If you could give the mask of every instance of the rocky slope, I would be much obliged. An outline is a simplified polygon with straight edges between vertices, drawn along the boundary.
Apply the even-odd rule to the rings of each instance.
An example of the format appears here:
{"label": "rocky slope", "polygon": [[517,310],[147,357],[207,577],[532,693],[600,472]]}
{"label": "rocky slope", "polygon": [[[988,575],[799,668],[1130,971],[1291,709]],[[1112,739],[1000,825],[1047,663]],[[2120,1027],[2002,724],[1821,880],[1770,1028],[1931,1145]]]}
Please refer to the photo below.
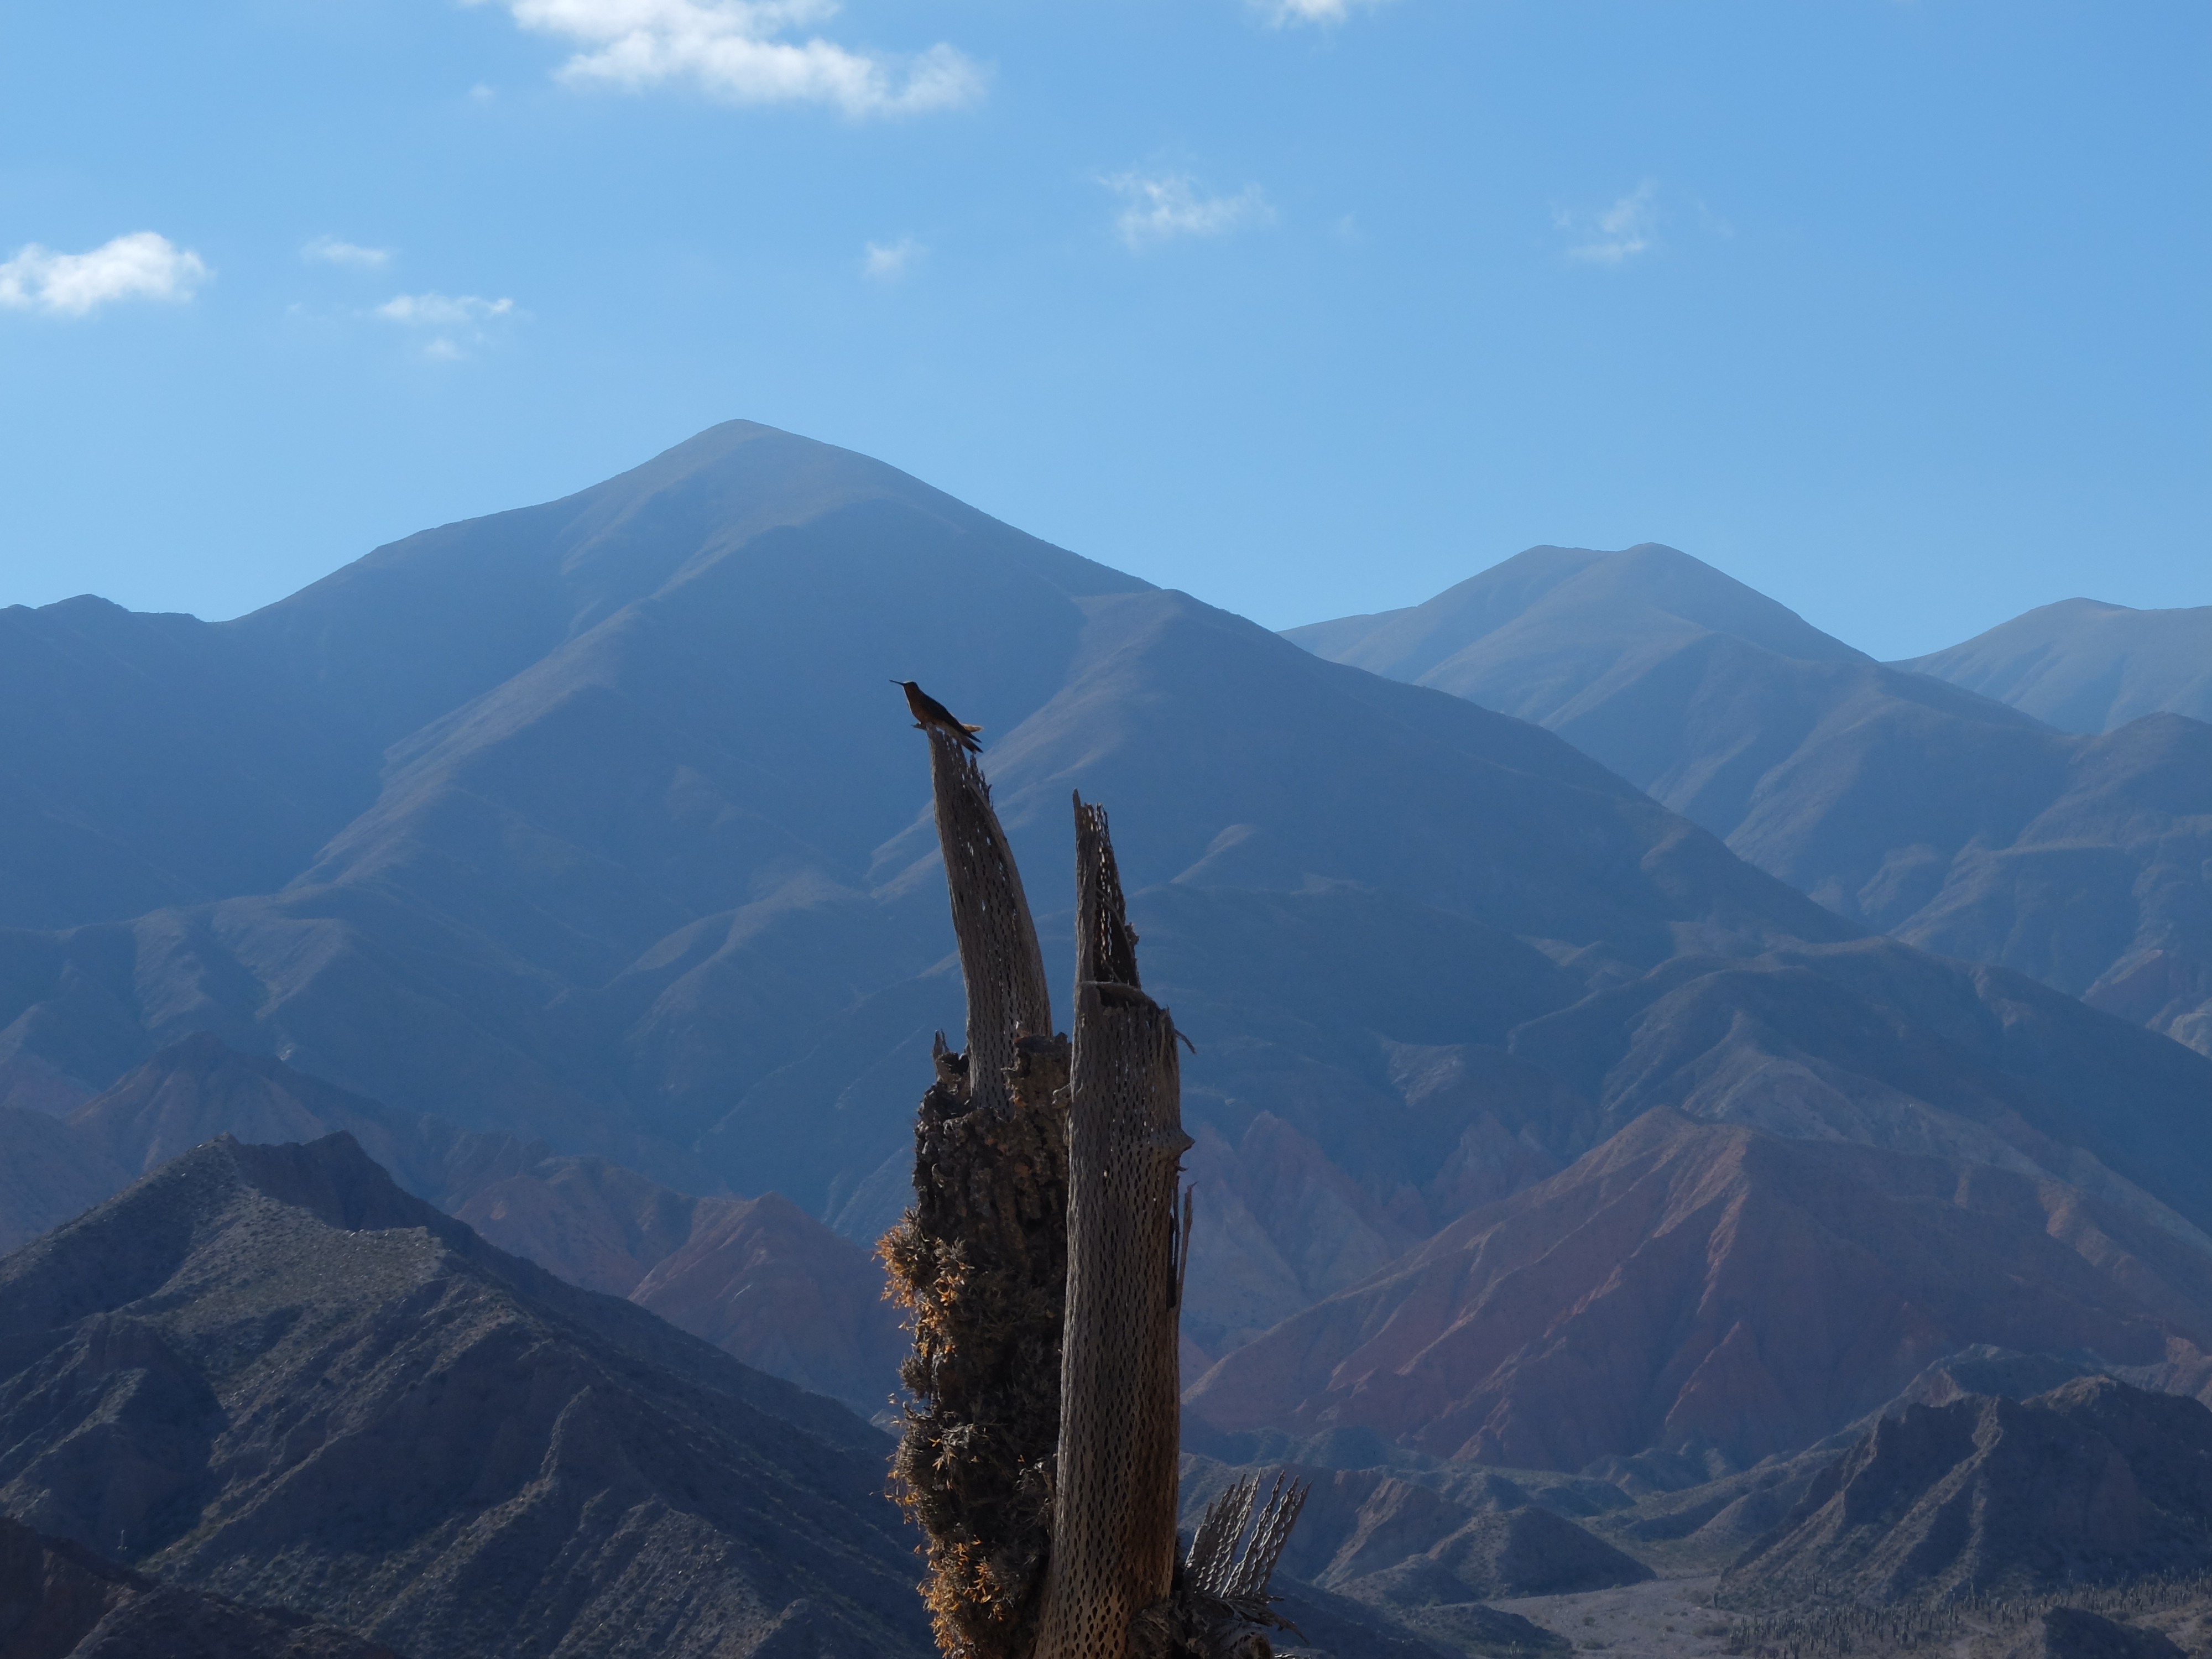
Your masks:
{"label": "rocky slope", "polygon": [[0,1516],[0,1652],[11,1659],[399,1659],[388,1650],[283,1611],[247,1607],[220,1596],[167,1584],[129,1571],[65,1540],[46,1537]]}
{"label": "rocky slope", "polygon": [[2027,1401],[1970,1395],[1941,1407],[1916,1406],[1882,1421],[1820,1478],[1778,1530],[1745,1553],[1725,1580],[1731,1597],[1789,1598],[1814,1587],[1881,1602],[1965,1592],[2012,1595],[2152,1575],[2187,1577],[2212,1567],[2212,1412],[2196,1401],[2143,1392],[2107,1377],[2088,1377]]}
{"label": "rocky slope", "polygon": [[2036,608],[1964,642],[1893,665],[1941,679],[2015,708],[2063,731],[2096,734],[2149,714],[2166,711],[2212,721],[2212,606],[2145,611],[2079,598]]}
{"label": "rocky slope", "polygon": [[[2117,686],[2130,642],[2144,653],[2127,712],[2070,737],[2021,713],[2029,660],[2059,676],[2064,647],[2034,630],[2008,645],[1993,635],[1917,664],[1878,665],[1741,584],[1674,550],[1649,544],[1619,552],[1534,548],[1415,608],[1293,629],[1287,636],[1331,659],[1448,691],[1545,726],[1727,842],[1735,852],[1852,919],[1936,951],[2008,966],[2203,1048],[2212,1045],[2212,907],[2203,872],[2212,843],[2212,726],[2166,711],[2202,712],[2176,675],[2212,684],[2193,642],[2212,612],[2130,613],[2142,627],[2109,630],[2093,675]],[[1942,661],[1942,679],[1904,671]]]}
{"label": "rocky slope", "polygon": [[1462,1218],[1381,1273],[1296,1316],[1222,1360],[1188,1390],[1187,1408],[1218,1431],[1358,1429],[1433,1456],[1574,1471],[1652,1449],[1703,1457],[1716,1474],[1805,1447],[1882,1406],[1941,1357],[1980,1344],[2028,1353],[2086,1353],[2179,1389],[2201,1389],[2212,1343],[2212,1243],[2161,1207],[1978,1162],[1700,1123],[1662,1108],[1646,1113],[1559,1176]]}
{"label": "rocky slope", "polygon": [[896,1312],[883,1300],[881,1272],[866,1253],[773,1194],[757,1200],[681,1194],[600,1158],[549,1157],[542,1142],[464,1130],[430,1115],[404,1114],[313,1079],[270,1058],[237,1054],[210,1033],[174,1043],[64,1119],[0,1109],[0,1251],[13,1248],[119,1190],[136,1176],[221,1134],[252,1142],[313,1139],[340,1131],[349,1134],[406,1189],[459,1217],[494,1243],[585,1288],[629,1297],[756,1368],[843,1401],[869,1416],[884,1411],[907,1340]]}
{"label": "rocky slope", "polygon": [[883,1492],[885,1441],[842,1407],[756,1372],[627,1303],[570,1288],[396,1188],[347,1136],[300,1148],[214,1141],[185,1154],[77,1220],[0,1261],[0,1508],[21,1522],[186,1586],[310,1615],[411,1656],[929,1653],[906,1531]]}

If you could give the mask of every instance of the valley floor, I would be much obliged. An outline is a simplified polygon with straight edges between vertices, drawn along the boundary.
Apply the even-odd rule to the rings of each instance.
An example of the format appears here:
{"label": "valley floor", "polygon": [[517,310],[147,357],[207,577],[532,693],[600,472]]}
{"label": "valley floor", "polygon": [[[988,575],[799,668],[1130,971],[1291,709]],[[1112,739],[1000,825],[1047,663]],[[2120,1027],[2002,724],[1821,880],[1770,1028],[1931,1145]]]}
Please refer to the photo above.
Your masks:
{"label": "valley floor", "polygon": [[[2212,1581],[2203,1579],[2099,1589],[1981,1606],[1934,1619],[1904,1609],[1849,1609],[1809,1606],[1778,1619],[1713,1607],[1716,1575],[1657,1579],[1634,1586],[1572,1594],[1499,1600],[1492,1604],[1558,1634],[1581,1652],[1613,1654],[1620,1659],[1689,1659],[1690,1656],[1754,1656],[1756,1659],[1884,1659],[1910,1655],[1929,1659],[2087,1659],[2092,1652],[2115,1659],[2148,1659],[2156,1640],[2136,1649],[2091,1647],[2045,1637],[2045,1614],[2056,1607],[2081,1609],[2167,1641],[2189,1659],[2212,1659]],[[1441,1620],[1430,1629],[1414,1612],[1399,1617],[1447,1645],[1463,1646]]]}
{"label": "valley floor", "polygon": [[[1717,1577],[1709,1574],[1694,1577],[1662,1578],[1635,1585],[1571,1594],[1500,1600],[1492,1604],[1564,1637],[1575,1649],[1668,1659],[1725,1653],[1736,1621],[1707,1606]],[[1421,1615],[1404,1613],[1406,1622],[1416,1624]],[[1439,1639],[1449,1639],[1444,1630],[1426,1632]]]}

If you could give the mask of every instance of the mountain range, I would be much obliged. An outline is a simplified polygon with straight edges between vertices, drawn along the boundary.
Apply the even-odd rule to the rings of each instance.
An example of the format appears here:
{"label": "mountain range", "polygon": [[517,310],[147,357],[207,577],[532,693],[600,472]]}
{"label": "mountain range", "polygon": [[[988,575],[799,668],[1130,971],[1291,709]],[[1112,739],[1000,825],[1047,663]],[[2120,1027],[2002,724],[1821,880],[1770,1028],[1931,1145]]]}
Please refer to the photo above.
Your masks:
{"label": "mountain range", "polygon": [[93,598],[0,612],[0,672],[20,716],[0,731],[0,1222],[39,1233],[219,1132],[256,1141],[349,1133],[411,1194],[550,1268],[870,1410],[887,1329],[866,1317],[862,1251],[903,1205],[932,1035],[962,1021],[921,746],[889,680],[912,678],[984,732],[986,764],[1051,959],[1071,960],[1068,792],[1107,804],[1152,989],[1197,1046],[1183,1070],[1196,1206],[1183,1355],[1195,1435],[1341,1442],[1341,1457],[1681,1468],[1706,1481],[1840,1432],[1954,1351],[2059,1349],[2182,1393],[2212,1382],[2212,1062],[2204,1046],[2212,728],[2172,711],[2084,735],[1929,673],[1876,663],[1681,553],[1534,549],[1412,611],[1316,625],[1290,638],[1034,539],[873,460],[736,422],[564,501],[422,532],[235,622],[135,615]]}
{"label": "mountain range", "polygon": [[2212,726],[2193,714],[2212,714],[2212,611],[2134,612],[2081,601],[2041,609],[1966,644],[1908,664],[1885,665],[1819,631],[1777,603],[1678,550],[1648,544],[1619,552],[1533,548],[1414,608],[1293,629],[1289,637],[1328,658],[1442,690],[1546,726],[1726,842],[1735,852],[1855,921],[1942,954],[2006,966],[2212,1053]]}

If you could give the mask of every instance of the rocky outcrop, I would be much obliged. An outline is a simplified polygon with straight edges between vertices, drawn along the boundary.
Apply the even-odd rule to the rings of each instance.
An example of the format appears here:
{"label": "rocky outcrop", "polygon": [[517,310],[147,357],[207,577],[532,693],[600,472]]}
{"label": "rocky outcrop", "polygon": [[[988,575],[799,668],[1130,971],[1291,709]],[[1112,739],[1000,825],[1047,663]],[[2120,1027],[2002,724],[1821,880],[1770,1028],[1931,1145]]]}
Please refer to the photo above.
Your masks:
{"label": "rocky outcrop", "polygon": [[301,1147],[204,1144],[0,1264],[0,1511],[165,1580],[255,1604],[283,1606],[421,1659],[641,1655],[927,1654],[908,1534],[883,1492],[889,1440],[839,1406],[760,1373],[626,1302],[574,1289],[401,1190],[345,1135]]}
{"label": "rocky outcrop", "polygon": [[222,1597],[161,1582],[117,1565],[76,1545],[40,1534],[0,1517],[0,1653],[7,1659],[398,1659],[390,1650],[282,1610],[248,1607]]}
{"label": "rocky outcrop", "polygon": [[1714,1475],[1805,1447],[1887,1404],[1936,1360],[1977,1343],[2024,1352],[2098,1354],[2103,1364],[2168,1369],[2191,1382],[2212,1342],[2212,1257],[2188,1231],[2055,1182],[1948,1158],[1693,1122],[1664,1109],[1650,1113],[1552,1180],[1467,1216],[1367,1283],[1328,1298],[1223,1359],[1187,1392],[1188,1410],[1218,1430],[1364,1428],[1420,1452],[1517,1468],[1574,1470],[1650,1449],[1698,1452]]}
{"label": "rocky outcrop", "polygon": [[1939,1407],[1915,1405],[1877,1423],[1871,1433],[1818,1478],[1780,1528],[1744,1553],[1725,1581],[1730,1596],[1781,1600],[1814,1589],[1877,1602],[1964,1593],[2021,1594],[2149,1576],[2197,1573],[2212,1565],[2212,1412],[2195,1401],[2145,1392],[2107,1377],[2091,1376],[2022,1402],[2001,1396],[1966,1396]]}

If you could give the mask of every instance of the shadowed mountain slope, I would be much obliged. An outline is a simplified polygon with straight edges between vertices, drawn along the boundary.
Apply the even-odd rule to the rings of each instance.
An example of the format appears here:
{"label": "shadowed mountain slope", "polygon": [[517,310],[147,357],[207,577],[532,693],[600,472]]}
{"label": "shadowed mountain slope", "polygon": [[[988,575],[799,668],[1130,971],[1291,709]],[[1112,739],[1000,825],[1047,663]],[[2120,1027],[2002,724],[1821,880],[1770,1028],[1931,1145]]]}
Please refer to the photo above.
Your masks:
{"label": "shadowed mountain slope", "polygon": [[[2161,714],[2091,738],[2062,734],[1990,698],[1867,659],[1737,582],[1674,550],[1649,544],[1616,553],[1534,548],[1415,608],[1291,629],[1287,636],[1331,659],[1441,689],[1545,726],[1727,842],[1734,851],[1846,916],[1930,950],[2012,968],[2212,1052],[2212,726]],[[1946,677],[1982,690],[1982,678],[1963,672]]]}
{"label": "shadowed mountain slope", "polygon": [[0,1516],[0,1652],[11,1659],[399,1659],[388,1650],[284,1612],[252,1607],[135,1574],[68,1541],[45,1537]]}
{"label": "shadowed mountain slope", "polygon": [[1188,1389],[1187,1407],[1218,1431],[1368,1429],[1419,1452],[1516,1467],[1572,1470],[1648,1449],[1711,1455],[1735,1468],[1805,1446],[1885,1405],[1941,1357],[1982,1344],[2019,1352],[2085,1354],[2172,1386],[2201,1387],[2212,1344],[2212,1239],[2140,1194],[2091,1195],[2035,1170],[1827,1140],[1788,1139],[1744,1127],[1697,1124],[1663,1108],[1647,1112],[1560,1176],[1460,1219],[1388,1269],[1293,1317],[1222,1360]]}
{"label": "shadowed mountain slope", "polygon": [[492,1243],[583,1288],[632,1299],[751,1365],[875,1415],[884,1409],[908,1342],[896,1311],[883,1300],[881,1271],[864,1250],[779,1197],[694,1196],[666,1188],[601,1158],[550,1156],[543,1143],[459,1129],[431,1115],[403,1114],[307,1077],[270,1057],[240,1055],[204,1033],[173,1044],[62,1121],[35,1113],[0,1110],[0,1251],[12,1249],[119,1191],[133,1179],[220,1135],[262,1143],[349,1133],[404,1188],[464,1220]]}
{"label": "shadowed mountain slope", "polygon": [[1958,645],[1893,665],[1938,678],[2012,706],[2065,732],[2106,732],[2150,714],[2166,712],[2212,722],[2212,606],[2160,610],[2141,610],[2075,598],[2035,609]]}
{"label": "shadowed mountain slope", "polygon": [[1432,994],[1382,1031],[1389,1041],[1480,1041],[1574,994],[1580,981],[1512,933],[1646,969],[1691,937],[1723,947],[1849,931],[1553,738],[1458,702],[1319,663],[1250,624],[1042,546],[864,459],[738,423],[569,501],[428,533],[380,552],[224,634],[385,744],[379,797],[283,890],[61,933],[0,935],[0,1071],[96,1091],[175,1036],[205,1030],[377,1100],[624,1164],[676,1188],[776,1187],[834,1214],[901,1148],[929,1031],[959,1021],[925,816],[926,768],[886,679],[896,664],[987,726],[1001,802],[1033,872],[1062,863],[1066,790],[1079,785],[1116,807],[1133,884],[1163,888],[1154,908],[1218,927],[1231,910],[1247,943],[1303,934],[1348,952],[1305,1000],[1319,1012],[1274,1066],[1318,1078],[1352,1062],[1384,1097],[1393,1089],[1373,1039],[1328,1006],[1336,990],[1389,975],[1410,927],[1433,963],[1457,954],[1493,988],[1455,1008]]}
{"label": "shadowed mountain slope", "polygon": [[920,1656],[932,1650],[913,1587],[909,1540],[882,1489],[885,1442],[841,1407],[753,1371],[626,1303],[568,1287],[400,1190],[343,1134],[306,1146],[202,1146],[0,1264],[0,1508],[30,1527],[110,1553],[166,1580],[315,1616],[413,1656],[776,1654],[834,1649]]}
{"label": "shadowed mountain slope", "polygon": [[1786,1599],[1816,1586],[1879,1602],[1962,1592],[2017,1595],[2152,1575],[2187,1577],[2212,1566],[2212,1413],[2197,1401],[2146,1393],[2107,1377],[2086,1377],[2027,1401],[1972,1395],[1941,1407],[1915,1406],[1884,1420],[1820,1477],[1781,1527],[1746,1552],[1725,1580],[1735,1595]]}
{"label": "shadowed mountain slope", "polygon": [[133,614],[106,600],[86,595],[41,608],[0,608],[0,701],[9,711],[0,739],[0,926],[47,928],[129,918],[158,908],[278,888],[308,862],[323,842],[375,799],[375,750],[331,723],[322,703],[302,700],[273,668],[222,630],[189,616]]}

